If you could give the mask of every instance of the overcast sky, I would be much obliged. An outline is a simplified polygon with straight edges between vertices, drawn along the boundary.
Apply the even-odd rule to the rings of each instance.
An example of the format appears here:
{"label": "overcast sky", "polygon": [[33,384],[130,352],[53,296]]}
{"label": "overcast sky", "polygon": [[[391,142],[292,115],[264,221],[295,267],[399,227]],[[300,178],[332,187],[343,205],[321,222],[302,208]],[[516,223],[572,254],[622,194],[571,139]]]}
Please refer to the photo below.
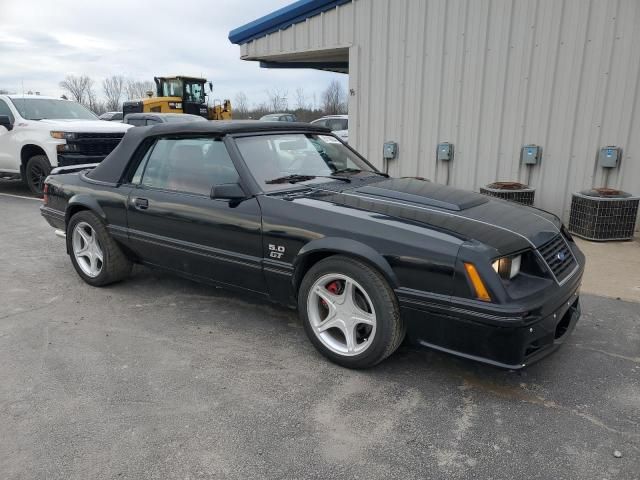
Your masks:
{"label": "overcast sky", "polygon": [[275,88],[287,88],[291,107],[296,88],[303,87],[308,95],[319,94],[333,78],[341,80],[346,88],[347,75],[310,70],[260,69],[258,63],[239,60],[239,46],[231,44],[228,39],[229,31],[293,2],[293,0],[83,0],[0,0],[0,88],[21,93],[23,83],[25,91],[39,91],[43,95],[59,96],[63,93],[57,84],[68,74],[89,75],[99,84],[104,77],[117,74],[142,80],[152,80],[154,76],[182,74],[206,77],[214,83],[214,98],[234,98],[237,92],[244,91],[252,104],[266,99],[265,90]]}

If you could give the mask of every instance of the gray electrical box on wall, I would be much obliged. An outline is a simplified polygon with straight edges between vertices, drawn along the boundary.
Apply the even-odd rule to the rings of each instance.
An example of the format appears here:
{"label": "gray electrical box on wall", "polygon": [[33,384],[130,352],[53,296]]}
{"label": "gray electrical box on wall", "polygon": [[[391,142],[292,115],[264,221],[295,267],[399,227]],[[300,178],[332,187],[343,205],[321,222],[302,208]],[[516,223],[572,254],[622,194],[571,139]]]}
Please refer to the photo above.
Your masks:
{"label": "gray electrical box on wall", "polygon": [[395,159],[397,155],[398,148],[398,144],[395,142],[385,142],[383,145],[383,158],[387,160]]}
{"label": "gray electrical box on wall", "polygon": [[453,144],[446,142],[442,143],[439,143],[437,147],[437,160],[442,161],[451,161],[453,157]]}
{"label": "gray electrical box on wall", "polygon": [[541,147],[537,145],[530,144],[522,146],[521,155],[521,162],[526,165],[535,165],[539,163],[541,154]]}
{"label": "gray electrical box on wall", "polygon": [[620,159],[621,153],[621,149],[616,146],[606,146],[599,149],[598,162],[600,167],[607,168],[613,168],[617,167]]}

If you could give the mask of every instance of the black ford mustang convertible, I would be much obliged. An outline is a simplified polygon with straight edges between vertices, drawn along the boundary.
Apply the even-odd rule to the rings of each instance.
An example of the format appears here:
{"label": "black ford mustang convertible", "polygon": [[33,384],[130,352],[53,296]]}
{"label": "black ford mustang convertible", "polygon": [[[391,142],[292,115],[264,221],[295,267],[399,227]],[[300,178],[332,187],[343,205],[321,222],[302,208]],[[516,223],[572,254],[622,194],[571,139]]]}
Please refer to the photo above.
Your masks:
{"label": "black ford mustang convertible", "polygon": [[118,147],[100,165],[59,169],[47,177],[42,215],[66,241],[66,249],[78,274],[90,285],[101,286],[126,278],[134,262],[162,268],[194,279],[240,289],[298,309],[308,337],[321,353],[342,366],[357,368],[373,366],[394,352],[403,340],[502,367],[518,369],[552,352],[571,332],[580,314],[578,296],[585,259],[557,217],[545,212],[414,178],[389,178],[325,129],[306,124],[255,122],[204,122],[160,125],[129,130]]}

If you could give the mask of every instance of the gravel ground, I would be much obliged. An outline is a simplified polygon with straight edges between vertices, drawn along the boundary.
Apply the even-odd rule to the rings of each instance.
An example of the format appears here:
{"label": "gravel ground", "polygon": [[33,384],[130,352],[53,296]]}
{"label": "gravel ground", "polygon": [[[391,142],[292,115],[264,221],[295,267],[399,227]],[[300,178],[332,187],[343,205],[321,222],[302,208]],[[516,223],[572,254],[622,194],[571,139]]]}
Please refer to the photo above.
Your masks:
{"label": "gravel ground", "polygon": [[38,213],[39,202],[1,194],[27,194],[10,182],[0,184],[0,470],[2,479],[160,479],[337,478],[632,479],[640,479],[640,304],[583,295],[583,318],[566,345],[547,359],[520,372],[502,371],[434,352],[403,347],[376,369],[352,372],[326,362],[308,343],[295,312],[139,267],[128,281],[99,290],[83,283],[73,269],[62,244]]}

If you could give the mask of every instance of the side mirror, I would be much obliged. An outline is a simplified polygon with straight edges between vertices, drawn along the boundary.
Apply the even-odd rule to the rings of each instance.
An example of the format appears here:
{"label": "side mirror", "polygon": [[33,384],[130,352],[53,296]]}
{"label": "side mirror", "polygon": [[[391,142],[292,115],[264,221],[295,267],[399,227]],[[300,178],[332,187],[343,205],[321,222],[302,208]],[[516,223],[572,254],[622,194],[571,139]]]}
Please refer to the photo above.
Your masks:
{"label": "side mirror", "polygon": [[212,92],[212,83],[210,80],[208,83],[209,91]]}
{"label": "side mirror", "polygon": [[13,125],[8,115],[0,115],[0,126],[4,127],[9,131],[13,129]]}
{"label": "side mirror", "polygon": [[220,184],[212,186],[211,194],[211,198],[215,199],[240,200],[245,198],[247,196],[241,186],[237,183],[229,183],[227,184]]}

